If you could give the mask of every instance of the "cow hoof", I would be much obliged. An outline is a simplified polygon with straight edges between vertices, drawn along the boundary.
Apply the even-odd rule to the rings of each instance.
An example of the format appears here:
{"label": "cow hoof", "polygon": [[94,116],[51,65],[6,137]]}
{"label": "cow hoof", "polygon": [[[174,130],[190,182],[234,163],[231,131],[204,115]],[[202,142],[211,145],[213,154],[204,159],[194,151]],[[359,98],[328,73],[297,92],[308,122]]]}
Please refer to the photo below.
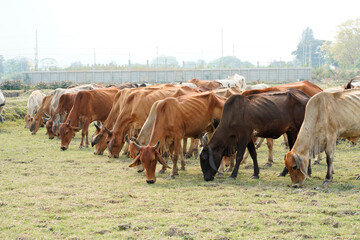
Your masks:
{"label": "cow hoof", "polygon": [[321,163],[318,161],[314,161],[313,165],[319,165]]}
{"label": "cow hoof", "polygon": [[194,154],[195,159],[197,159],[199,154],[197,153],[199,152],[195,151]]}
{"label": "cow hoof", "polygon": [[178,176],[179,174],[180,173],[176,172],[173,174]]}
{"label": "cow hoof", "polygon": [[175,179],[175,176],[174,175],[170,175],[171,180],[172,179]]}
{"label": "cow hoof", "polygon": [[225,174],[222,172],[218,172],[218,176],[223,176]]}
{"label": "cow hoof", "polygon": [[270,162],[269,162],[265,164],[264,167],[264,168],[268,168],[272,167],[272,163]]}
{"label": "cow hoof", "polygon": [[259,176],[255,175],[253,175],[249,178],[252,179],[259,179]]}
{"label": "cow hoof", "polygon": [[35,135],[37,133],[32,132],[32,135]]}
{"label": "cow hoof", "polygon": [[236,177],[231,177],[231,176],[226,179],[231,180],[233,180],[231,181],[236,180]]}
{"label": "cow hoof", "polygon": [[227,172],[232,172],[232,168],[228,168],[224,171]]}
{"label": "cow hoof", "polygon": [[322,184],[322,186],[326,186],[330,184],[331,182],[331,180],[325,179]]}
{"label": "cow hoof", "polygon": [[161,174],[165,173],[165,170],[161,169],[161,171],[160,169],[158,173]]}
{"label": "cow hoof", "polygon": [[360,175],[357,175],[356,179],[354,180],[360,180]]}
{"label": "cow hoof", "polygon": [[280,173],[277,177],[285,177],[285,174],[284,173]]}
{"label": "cow hoof", "polygon": [[191,155],[187,154],[186,153],[184,157],[187,159],[191,158]]}
{"label": "cow hoof", "polygon": [[83,148],[89,148],[89,145],[87,145]]}
{"label": "cow hoof", "polygon": [[185,171],[185,166],[184,166],[180,168],[180,170]]}

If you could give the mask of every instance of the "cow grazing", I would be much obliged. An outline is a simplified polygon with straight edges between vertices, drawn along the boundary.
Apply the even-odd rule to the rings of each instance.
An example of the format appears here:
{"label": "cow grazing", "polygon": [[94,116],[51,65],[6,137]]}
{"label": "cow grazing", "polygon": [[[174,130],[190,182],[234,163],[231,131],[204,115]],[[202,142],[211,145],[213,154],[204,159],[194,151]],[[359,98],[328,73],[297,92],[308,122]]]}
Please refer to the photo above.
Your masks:
{"label": "cow grazing", "polygon": [[231,88],[229,87],[234,87],[239,89],[243,91],[245,90],[246,86],[245,78],[242,76],[238,74],[233,74],[235,75],[229,76],[225,79],[214,80],[219,83],[220,83],[222,87]]}
{"label": "cow grazing", "polygon": [[341,137],[346,138],[351,141],[356,141],[360,136],[360,89],[353,89],[334,92],[322,92],[317,94],[311,98],[306,107],[304,123],[301,128],[297,139],[294,145],[285,157],[285,164],[289,172],[292,182],[292,187],[301,187],[309,174],[307,169],[310,165],[310,159],[317,154],[325,150],[327,165],[327,173],[325,178],[325,182],[331,181],[333,177],[333,161],[337,138]]}
{"label": "cow grazing", "polygon": [[74,86],[76,87],[66,89],[58,88],[54,91],[54,96],[51,102],[50,109],[50,117],[53,114],[58,104],[59,100],[61,96],[62,95],[66,93],[72,93],[87,90],[92,90],[102,88],[102,86],[97,84],[84,84],[86,85]]}
{"label": "cow grazing", "polygon": [[200,157],[200,162],[205,181],[213,180],[218,169],[223,156],[231,156],[237,149],[236,163],[230,178],[234,179],[237,177],[239,166],[246,148],[248,149],[253,160],[254,166],[254,174],[252,178],[259,178],[259,171],[255,146],[253,142],[253,137],[274,138],[279,138],[282,134],[287,133],[290,146],[294,144],[298,131],[300,128],[304,117],[305,107],[309,99],[307,95],[302,92],[295,89],[291,89],[286,91],[251,95],[251,96],[234,95],[227,100],[224,106],[221,121],[207,147],[202,150]]}
{"label": "cow grazing", "polygon": [[170,176],[173,177],[178,174],[177,160],[179,155],[181,152],[181,140],[185,137],[190,137],[199,138],[201,134],[215,118],[221,118],[221,114],[225,99],[218,96],[211,92],[208,93],[204,93],[186,96],[182,96],[177,98],[169,97],[159,102],[156,108],[156,113],[154,125],[148,145],[144,146],[141,146],[134,143],[140,150],[139,154],[129,166],[132,167],[142,164],[146,170],[146,182],[151,184],[156,182],[155,172],[157,161],[158,161],[165,167],[170,168],[161,156],[157,148],[164,145],[169,146],[169,150],[173,155],[173,168]]}
{"label": "cow grazing", "polygon": [[125,101],[130,93],[137,91],[139,90],[137,89],[131,89],[125,88],[117,93],[114,99],[112,108],[107,118],[103,123],[104,124],[100,126],[94,123],[96,130],[92,137],[91,144],[94,148],[94,154],[98,155],[102,155],[105,150],[107,147],[107,141],[108,134],[107,130],[112,130],[114,124],[124,105]]}
{"label": "cow grazing", "polygon": [[130,94],[127,98],[123,108],[116,121],[112,131],[108,131],[108,140],[109,142],[108,147],[109,153],[108,157],[118,157],[121,150],[124,144],[125,140],[125,135],[130,131],[139,131],[146,120],[150,111],[152,105],[155,101],[163,99],[167,97],[176,97],[184,95],[189,94],[197,93],[197,91],[186,86],[176,87],[172,85],[168,84],[161,87],[162,88],[155,91],[147,89],[143,89]]}
{"label": "cow grazing", "polygon": [[72,138],[74,133],[82,128],[82,139],[80,144],[80,148],[84,147],[84,139],[86,134],[86,140],[85,147],[88,147],[88,130],[89,124],[93,121],[105,121],[110,111],[112,106],[113,100],[119,89],[115,88],[104,88],[106,89],[101,89],[85,91],[79,91],[75,98],[74,104],[68,115],[65,122],[60,125],[59,134],[61,141],[61,150],[65,150],[67,149]]}
{"label": "cow grazing", "polygon": [[46,95],[39,90],[34,90],[30,95],[27,104],[27,114],[25,117],[25,128],[29,128],[35,114],[36,114],[42,103],[43,99]]}
{"label": "cow grazing", "polygon": [[49,139],[53,139],[54,137],[58,135],[58,131],[61,123],[64,122],[67,116],[70,112],[75,100],[75,98],[78,92],[74,92],[76,93],[67,93],[60,96],[59,102],[51,118],[48,116],[46,116],[46,128]]}
{"label": "cow grazing", "polygon": [[[46,116],[48,116],[50,113],[50,106],[53,96],[54,95],[49,95],[44,97],[41,105],[39,109],[35,115],[30,125],[30,132],[35,135],[40,127],[41,126],[42,126],[46,119]],[[49,114],[47,115],[44,114]]]}
{"label": "cow grazing", "polygon": [[5,105],[5,98],[1,90],[0,91],[0,123],[3,123],[3,116],[2,118],[1,113]]}

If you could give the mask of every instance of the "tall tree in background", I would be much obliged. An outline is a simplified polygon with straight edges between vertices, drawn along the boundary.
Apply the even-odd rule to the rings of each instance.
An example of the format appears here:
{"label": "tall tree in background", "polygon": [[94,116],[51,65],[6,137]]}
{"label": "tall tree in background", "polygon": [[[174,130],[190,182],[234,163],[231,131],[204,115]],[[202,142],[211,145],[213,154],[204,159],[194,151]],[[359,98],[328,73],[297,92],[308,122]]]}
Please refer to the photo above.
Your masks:
{"label": "tall tree in background", "polygon": [[338,62],[342,67],[360,67],[360,18],[353,20],[349,20],[339,26],[339,30],[335,38],[335,42],[328,48],[329,53],[333,56],[334,60]]}
{"label": "tall tree in background", "polygon": [[308,27],[303,31],[302,36],[300,42],[299,42],[296,50],[291,53],[296,57],[298,64],[305,66],[318,67],[324,64],[325,62],[324,54],[322,50],[321,49],[322,44],[326,41],[322,40],[319,40],[314,38],[313,32],[311,28]]}
{"label": "tall tree in background", "polygon": [[0,74],[3,74],[4,72],[4,66],[3,65],[4,59],[3,55],[0,55]]}

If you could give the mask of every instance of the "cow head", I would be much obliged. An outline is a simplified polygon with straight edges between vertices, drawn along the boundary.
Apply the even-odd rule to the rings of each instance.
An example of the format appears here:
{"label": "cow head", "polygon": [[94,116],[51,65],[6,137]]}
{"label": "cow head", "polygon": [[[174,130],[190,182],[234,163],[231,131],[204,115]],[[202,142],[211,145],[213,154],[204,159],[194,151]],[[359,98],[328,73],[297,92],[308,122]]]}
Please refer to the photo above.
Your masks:
{"label": "cow head", "polygon": [[39,115],[41,114],[36,114],[34,118],[32,120],[30,126],[30,131],[32,134],[36,134],[36,133],[41,126],[44,122],[43,118]]}
{"label": "cow head", "polygon": [[107,147],[108,136],[108,132],[106,131],[104,126],[99,126],[98,124],[94,123],[96,130],[92,137],[91,144],[93,148],[94,146],[94,154],[97,155],[102,155],[105,150]]}
{"label": "cow head", "polygon": [[24,119],[25,120],[25,124],[24,128],[30,128],[30,126],[32,119],[29,114],[27,114]]}
{"label": "cow head", "polygon": [[49,139],[53,139],[55,135],[52,130],[53,124],[53,120],[48,120],[46,123],[46,130],[49,137]]}
{"label": "cow head", "polygon": [[288,169],[292,182],[292,187],[296,188],[297,187],[302,187],[303,184],[305,180],[308,175],[307,171],[308,167],[308,163],[305,163],[305,161],[303,161],[302,157],[294,151],[289,151],[285,156],[285,164],[287,169]]}
{"label": "cow head", "polygon": [[217,172],[220,165],[221,156],[217,151],[213,151],[210,147],[211,146],[204,147],[200,155],[200,161],[201,167],[205,181],[211,181],[215,178],[214,177]]}
{"label": "cow head", "polygon": [[59,135],[61,139],[61,150],[65,151],[66,149],[67,151],[70,142],[75,133],[75,132],[79,131],[79,127],[72,127],[70,124],[70,118],[67,123],[63,123],[60,125],[59,134]]}
{"label": "cow head", "polygon": [[138,145],[136,142],[132,142],[136,148],[137,147],[140,151],[139,154],[135,157],[134,161],[129,165],[129,167],[133,167],[138,166],[142,164],[146,170],[146,181],[149,185],[156,182],[155,169],[156,171],[156,165],[158,161],[166,168],[170,168],[165,161],[161,156],[161,154],[156,150],[159,145],[159,141],[156,145],[152,146],[151,145],[143,146]]}

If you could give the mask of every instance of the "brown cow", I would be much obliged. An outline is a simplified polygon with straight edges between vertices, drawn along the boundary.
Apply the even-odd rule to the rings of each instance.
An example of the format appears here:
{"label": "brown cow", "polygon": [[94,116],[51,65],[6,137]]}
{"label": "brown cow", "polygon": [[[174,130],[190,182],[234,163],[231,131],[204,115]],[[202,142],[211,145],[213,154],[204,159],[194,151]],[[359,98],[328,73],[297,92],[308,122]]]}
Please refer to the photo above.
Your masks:
{"label": "brown cow", "polygon": [[103,125],[100,126],[94,123],[96,130],[92,137],[91,144],[94,148],[94,154],[98,155],[102,155],[106,148],[107,148],[107,144],[106,140],[108,135],[106,130],[104,129],[108,129],[112,130],[114,124],[124,105],[125,101],[130,93],[135,92],[133,91],[138,91],[138,89],[133,89],[125,88],[117,93],[114,99],[112,108],[107,118],[104,122]]}
{"label": "brown cow", "polygon": [[47,118],[46,124],[46,128],[49,139],[53,139],[55,135],[58,135],[58,131],[61,123],[64,122],[67,116],[70,112],[75,100],[75,98],[78,92],[74,92],[76,93],[66,93],[60,96],[59,102],[51,118]]}
{"label": "brown cow", "polygon": [[67,149],[75,131],[82,129],[82,139],[80,144],[80,148],[84,147],[83,143],[86,134],[86,140],[85,147],[88,147],[88,130],[89,124],[93,121],[105,121],[110,111],[112,106],[113,100],[119,89],[115,88],[107,88],[105,89],[100,89],[85,91],[81,91],[77,93],[74,104],[65,122],[60,125],[59,133],[61,140],[61,150],[65,150]]}
{"label": "brown cow", "polygon": [[199,87],[204,87],[211,90],[218,88],[222,86],[221,83],[215,81],[201,80],[195,78],[193,79],[192,79],[186,82],[191,83],[192,83]]}
{"label": "brown cow", "polygon": [[216,118],[220,119],[225,99],[218,96],[211,92],[197,94],[186,96],[182,96],[177,98],[169,97],[159,102],[156,108],[156,116],[151,136],[148,145],[144,146],[133,144],[141,150],[139,154],[129,166],[132,167],[142,164],[146,170],[146,182],[150,184],[156,182],[155,172],[157,161],[159,161],[165,167],[170,168],[161,156],[157,148],[166,144],[173,155],[173,168],[170,176],[173,177],[178,174],[177,160],[180,152],[181,140],[184,137],[190,137],[199,138],[201,134],[212,122]]}
{"label": "brown cow", "polygon": [[168,84],[163,87],[163,88],[156,91],[152,91],[145,89],[130,94],[126,100],[124,107],[121,112],[117,119],[112,132],[108,131],[108,140],[109,142],[108,147],[109,153],[108,157],[118,157],[119,154],[124,144],[125,140],[125,135],[131,130],[140,130],[147,118],[152,105],[155,101],[163,99],[170,96],[175,97],[181,96],[183,95],[197,93],[197,90],[192,89],[186,86],[182,86],[178,87]]}
{"label": "brown cow", "polygon": [[36,133],[40,127],[45,122],[43,118],[47,117],[43,114],[50,114],[50,106],[53,96],[54,95],[50,95],[44,97],[41,105],[38,111],[35,115],[30,125],[30,131],[32,134],[36,134]]}

